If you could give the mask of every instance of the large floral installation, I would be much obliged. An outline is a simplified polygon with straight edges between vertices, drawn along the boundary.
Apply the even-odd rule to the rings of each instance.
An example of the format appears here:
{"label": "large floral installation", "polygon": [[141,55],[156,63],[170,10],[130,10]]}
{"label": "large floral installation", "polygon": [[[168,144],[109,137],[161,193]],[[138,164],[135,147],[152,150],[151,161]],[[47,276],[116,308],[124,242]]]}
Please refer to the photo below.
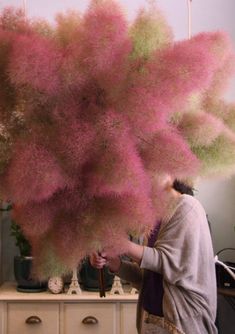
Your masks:
{"label": "large floral installation", "polygon": [[107,248],[115,255],[125,252],[125,241],[129,234],[141,235],[149,233],[155,222],[165,214],[168,206],[160,181],[162,176],[168,174],[175,178],[184,179],[232,174],[235,170],[235,105],[224,100],[223,95],[234,70],[234,57],[229,37],[224,32],[201,33],[188,40],[175,42],[170,28],[162,15],[154,5],[140,11],[132,23],[128,22],[122,9],[116,1],[108,0],[92,1],[84,16],[72,11],[57,16],[55,27],[43,21],[26,19],[20,10],[7,8],[2,11],[0,21],[0,189],[1,198],[14,202],[14,216],[32,245],[37,275],[41,277],[64,273],[76,266],[91,251]]}

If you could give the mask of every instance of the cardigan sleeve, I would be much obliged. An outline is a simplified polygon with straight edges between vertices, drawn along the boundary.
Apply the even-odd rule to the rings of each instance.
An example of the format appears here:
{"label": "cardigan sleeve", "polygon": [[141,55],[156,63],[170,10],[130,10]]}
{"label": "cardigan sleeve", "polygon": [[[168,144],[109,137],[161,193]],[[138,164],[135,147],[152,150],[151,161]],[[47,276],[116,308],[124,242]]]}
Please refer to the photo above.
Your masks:
{"label": "cardigan sleeve", "polygon": [[188,195],[187,199],[182,200],[180,204],[177,208],[172,218],[164,224],[159,233],[158,239],[154,248],[146,247],[145,245],[143,256],[140,267],[146,269],[161,273],[166,281],[172,284],[184,286],[188,284],[192,284],[199,280],[198,273],[200,273],[200,265],[203,261],[203,256],[207,257],[206,253],[210,251],[210,234],[205,212],[199,202],[195,198],[190,199]]}

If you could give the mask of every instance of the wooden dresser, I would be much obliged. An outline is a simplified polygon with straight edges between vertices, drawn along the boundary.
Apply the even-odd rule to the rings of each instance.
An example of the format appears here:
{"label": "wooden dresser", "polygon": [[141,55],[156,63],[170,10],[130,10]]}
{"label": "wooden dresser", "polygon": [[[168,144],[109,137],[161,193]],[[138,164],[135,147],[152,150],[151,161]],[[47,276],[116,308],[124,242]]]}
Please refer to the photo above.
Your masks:
{"label": "wooden dresser", "polygon": [[90,334],[136,334],[135,324],[137,295],[132,295],[128,292],[123,295],[111,295],[107,292],[105,298],[100,298],[98,292],[90,292],[82,291],[82,295],[72,295],[62,294],[54,295],[49,292],[33,293],[23,293],[17,292],[14,283],[4,283],[0,288],[0,333],[3,334]]}

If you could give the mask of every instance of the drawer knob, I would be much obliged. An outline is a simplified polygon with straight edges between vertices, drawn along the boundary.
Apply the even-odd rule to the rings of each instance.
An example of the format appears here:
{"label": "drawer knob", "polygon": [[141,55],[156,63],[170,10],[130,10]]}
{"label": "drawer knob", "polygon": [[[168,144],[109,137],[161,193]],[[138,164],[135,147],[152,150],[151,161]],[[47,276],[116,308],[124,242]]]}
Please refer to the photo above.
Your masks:
{"label": "drawer knob", "polygon": [[34,325],[42,323],[42,320],[37,316],[32,316],[28,317],[25,321],[25,323],[30,325]]}
{"label": "drawer knob", "polygon": [[86,317],[82,320],[82,322],[83,324],[88,325],[93,325],[98,324],[98,322],[97,318],[96,318],[92,316],[88,316]]}

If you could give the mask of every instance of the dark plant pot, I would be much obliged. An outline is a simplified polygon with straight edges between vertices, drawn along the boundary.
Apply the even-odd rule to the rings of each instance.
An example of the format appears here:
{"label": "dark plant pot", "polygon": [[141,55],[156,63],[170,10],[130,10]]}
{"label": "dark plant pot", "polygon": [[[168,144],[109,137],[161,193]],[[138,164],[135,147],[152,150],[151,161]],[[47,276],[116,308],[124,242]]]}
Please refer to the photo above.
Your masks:
{"label": "dark plant pot", "polygon": [[[91,266],[89,260],[85,260],[80,270],[79,274],[80,278],[80,282],[84,290],[91,291],[99,291],[99,270]],[[111,290],[114,278],[114,275],[110,273],[107,267],[104,267],[104,275],[105,291],[107,291]]]}
{"label": "dark plant pot", "polygon": [[15,278],[17,282],[17,291],[24,292],[38,292],[45,291],[47,288],[47,283],[34,280],[31,276],[32,261],[32,257],[15,256],[14,259],[14,270]]}

